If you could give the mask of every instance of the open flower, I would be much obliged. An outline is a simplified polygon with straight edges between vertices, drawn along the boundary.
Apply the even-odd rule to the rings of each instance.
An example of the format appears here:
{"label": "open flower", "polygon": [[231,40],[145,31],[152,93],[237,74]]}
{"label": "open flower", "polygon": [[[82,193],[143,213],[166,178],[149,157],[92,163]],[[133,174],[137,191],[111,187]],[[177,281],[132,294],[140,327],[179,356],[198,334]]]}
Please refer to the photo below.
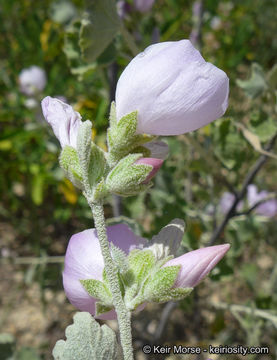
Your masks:
{"label": "open flower", "polygon": [[[247,188],[247,196],[248,202],[251,208],[253,206],[260,201],[264,200],[270,194],[265,190],[258,192],[257,186],[253,184],[250,184]],[[255,208],[255,212],[260,215],[267,217],[274,217],[277,213],[277,201],[274,199],[270,199],[259,205]]]}
{"label": "open flower", "polygon": [[46,83],[46,76],[45,71],[41,68],[37,66],[32,66],[30,67],[22,70],[19,75],[19,79],[20,91],[24,94],[30,96],[42,91],[45,87]]}
{"label": "open flower", "polygon": [[43,114],[46,120],[51,126],[53,130],[55,135],[59,140],[62,148],[67,145],[71,146],[76,148],[78,131],[81,124],[81,116],[78,112],[74,111],[71,106],[58,99],[47,96],[41,102]]}
{"label": "open flower", "polygon": [[[92,298],[81,285],[80,280],[93,279],[102,280],[102,278],[104,267],[104,263],[98,238],[97,233],[95,229],[89,229],[72,236],[67,247],[65,258],[65,265],[63,275],[63,283],[66,294],[70,302],[80,310],[90,312],[93,316],[95,313],[95,307],[96,299]],[[145,244],[145,240],[135,235],[126,224],[119,224],[118,225],[108,226],[107,231],[108,240],[121,249],[127,254],[133,249],[141,247]],[[103,319],[114,319],[116,316],[114,311],[110,311],[103,315],[99,316]]]}
{"label": "open flower", "polygon": [[[72,236],[69,242],[65,258],[65,266],[63,274],[63,281],[65,292],[70,302],[79,309],[83,311],[87,311],[94,315],[96,311],[96,299],[87,292],[80,281],[92,279],[102,281],[103,277],[104,263],[96,231],[95,229],[90,229]],[[216,265],[222,258],[228,250],[230,246],[226,244],[195,250],[171,260],[167,261],[163,267],[169,267],[180,265],[180,269],[173,288],[191,288],[197,285]],[[148,247],[144,247],[146,243],[145,239],[135,235],[127,225],[121,224],[107,227],[108,240],[123,251],[127,256],[132,250],[139,249],[143,250],[138,254],[142,256],[143,266],[147,269],[147,257],[144,256],[144,249],[148,253],[152,251],[152,258],[161,261],[161,259],[155,251],[155,243]],[[168,245],[165,249],[171,249],[176,248],[174,241],[171,237],[176,237],[176,242],[179,243],[184,229],[183,223],[175,220],[167,226],[156,236],[151,240],[158,240],[159,250],[162,245],[161,241]],[[99,316],[101,319],[114,319],[116,315],[113,309]],[[142,309],[148,297],[144,298],[142,294],[138,309]],[[149,273],[145,274],[146,278],[149,276],[151,280],[155,266],[155,261],[152,269],[149,267]],[[166,259],[168,255],[167,250],[164,255]],[[163,255],[163,250],[158,253]],[[138,253],[133,254],[136,257]]]}
{"label": "open flower", "polygon": [[[224,215],[228,213],[228,212],[232,206],[234,201],[235,201],[235,195],[232,193],[228,192],[224,192],[220,200],[219,205],[221,211]],[[237,205],[236,208],[236,210],[241,211],[243,207],[243,204],[241,200]]]}
{"label": "open flower", "polygon": [[137,133],[146,133],[156,135],[174,135],[181,134],[198,129],[223,115],[228,105],[229,82],[226,73],[204,60],[199,51],[194,48],[188,39],[174,42],[163,42],[149,46],[146,50],[135,57],[124,70],[119,79],[116,90],[116,106],[118,120],[132,111],[138,111],[138,122]]}

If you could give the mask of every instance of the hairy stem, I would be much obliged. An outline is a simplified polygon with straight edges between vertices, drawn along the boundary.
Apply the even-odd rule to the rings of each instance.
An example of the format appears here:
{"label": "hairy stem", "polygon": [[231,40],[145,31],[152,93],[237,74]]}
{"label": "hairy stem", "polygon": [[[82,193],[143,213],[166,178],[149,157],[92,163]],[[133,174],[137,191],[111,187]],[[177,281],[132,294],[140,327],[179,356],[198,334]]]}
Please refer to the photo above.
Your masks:
{"label": "hairy stem", "polygon": [[121,294],[120,288],[117,275],[117,269],[112,259],[110,251],[109,244],[107,237],[104,214],[103,205],[101,204],[90,204],[94,218],[95,226],[100,244],[106,272],[110,287],[113,299],[113,302],[117,315],[119,327],[121,344],[123,350],[124,360],[134,360],[132,343],[131,324],[131,313],[127,310]]}

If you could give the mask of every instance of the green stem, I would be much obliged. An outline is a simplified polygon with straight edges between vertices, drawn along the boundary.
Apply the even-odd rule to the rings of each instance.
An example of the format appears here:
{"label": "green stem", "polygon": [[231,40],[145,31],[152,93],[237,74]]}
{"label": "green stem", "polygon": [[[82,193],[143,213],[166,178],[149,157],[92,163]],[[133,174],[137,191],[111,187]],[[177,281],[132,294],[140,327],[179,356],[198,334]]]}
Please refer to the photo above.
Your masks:
{"label": "green stem", "polygon": [[131,314],[127,309],[123,300],[118,280],[117,273],[117,269],[112,259],[110,251],[109,244],[107,237],[105,222],[104,212],[102,204],[90,204],[92,211],[99,241],[100,243],[102,255],[104,259],[105,268],[110,287],[111,292],[113,297],[113,302],[117,315],[119,327],[121,344],[123,350],[124,360],[134,360],[132,343],[131,324]]}
{"label": "green stem", "polygon": [[123,37],[132,53],[133,56],[136,56],[140,51],[135,42],[132,36],[128,31],[122,23],[120,29],[120,30]]}

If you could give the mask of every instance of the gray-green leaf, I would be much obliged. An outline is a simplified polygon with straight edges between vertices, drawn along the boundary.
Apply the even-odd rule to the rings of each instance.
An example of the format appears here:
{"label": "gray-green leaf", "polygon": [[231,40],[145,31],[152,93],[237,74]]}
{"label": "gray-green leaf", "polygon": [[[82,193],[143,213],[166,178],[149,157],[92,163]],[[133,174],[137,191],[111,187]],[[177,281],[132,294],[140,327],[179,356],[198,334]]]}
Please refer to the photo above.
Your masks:
{"label": "gray-green leaf", "polygon": [[79,312],[73,318],[74,322],[73,325],[68,326],[65,332],[67,340],[59,340],[56,344],[53,350],[53,355],[55,360],[119,360],[118,349],[115,333],[107,325],[100,326],[88,312]]}
{"label": "gray-green leaf", "polygon": [[251,67],[251,75],[249,79],[250,80],[239,80],[238,78],[237,82],[238,86],[242,88],[248,97],[255,98],[259,96],[260,96],[267,87],[266,81],[265,80],[265,76],[262,68],[259,64],[255,63],[253,63]]}

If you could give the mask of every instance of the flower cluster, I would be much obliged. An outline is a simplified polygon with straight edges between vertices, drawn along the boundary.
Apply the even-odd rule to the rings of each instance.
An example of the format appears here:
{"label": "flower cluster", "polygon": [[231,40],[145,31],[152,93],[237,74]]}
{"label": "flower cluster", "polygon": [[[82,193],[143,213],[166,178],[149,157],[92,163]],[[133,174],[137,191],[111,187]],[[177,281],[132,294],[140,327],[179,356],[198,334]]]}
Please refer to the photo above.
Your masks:
{"label": "flower cluster", "polygon": [[[42,109],[45,119],[51,126],[62,147],[60,163],[69,179],[82,190],[92,208],[104,200],[108,194],[117,194],[123,196],[135,195],[151,186],[151,178],[157,173],[168,154],[168,147],[165,142],[156,139],[156,135],[176,135],[195,130],[210,123],[225,113],[228,102],[229,83],[227,75],[221,70],[206,61],[187,39],[175,42],[166,42],[152,45],[132,60],[120,76],[116,90],[116,102],[111,105],[110,124],[107,137],[108,151],[104,151],[91,141],[91,133],[92,123],[88,120],[83,122],[80,114],[69,105],[58,99],[47,97],[42,101]],[[107,232],[111,255],[118,274],[121,292],[126,308],[130,311],[142,308],[149,301],[160,302],[183,299],[208,274],[229,249],[228,244],[203,248],[177,256],[183,234],[185,224],[180,220],[175,220],[164,228],[149,242],[133,233],[128,226],[121,224],[108,227]],[[71,237],[66,253],[63,280],[66,294],[73,305],[98,317],[111,319],[115,316],[112,292],[107,276],[96,230],[91,228]],[[136,1],[137,10],[144,11],[153,5],[153,1]]]}

